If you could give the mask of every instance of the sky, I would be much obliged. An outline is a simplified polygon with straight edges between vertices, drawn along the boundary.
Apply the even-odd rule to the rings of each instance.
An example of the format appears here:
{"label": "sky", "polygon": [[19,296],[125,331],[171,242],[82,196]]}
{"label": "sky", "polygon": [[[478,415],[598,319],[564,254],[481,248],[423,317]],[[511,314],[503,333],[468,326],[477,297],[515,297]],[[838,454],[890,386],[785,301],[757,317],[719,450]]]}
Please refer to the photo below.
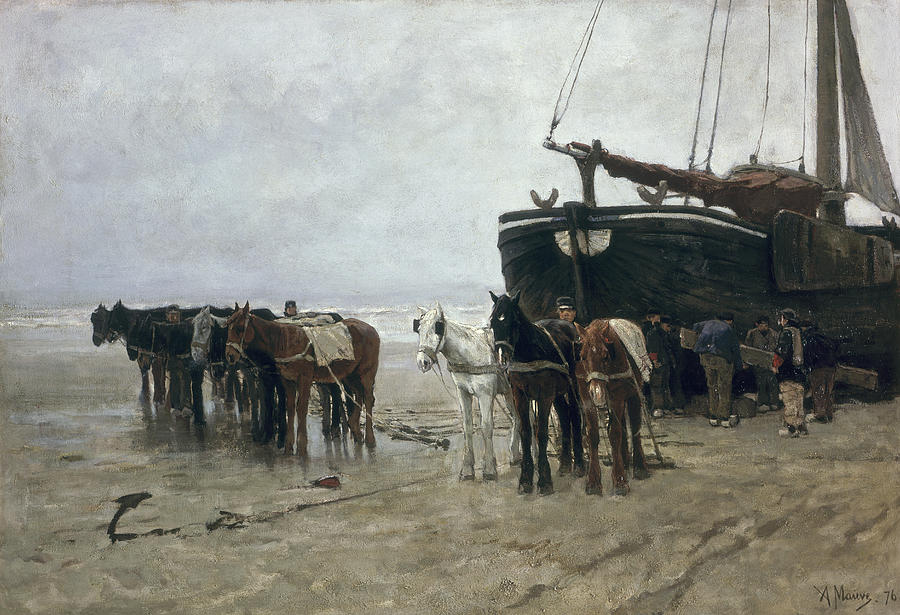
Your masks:
{"label": "sky", "polygon": [[[562,201],[580,199],[580,182],[572,160],[542,148],[558,93],[595,2],[385,2],[8,2],[0,10],[0,303],[29,306],[110,302],[223,304],[257,297],[296,298],[302,306],[487,300],[487,289],[502,290],[496,218],[505,211],[531,208],[529,189],[546,196],[556,186]],[[684,168],[690,151],[712,0],[606,0],[566,116],[555,133],[558,142],[599,140],[613,152]],[[766,56],[766,3],[761,0],[734,0],[724,64],[713,171],[723,174],[755,150],[763,108]],[[775,163],[800,156],[803,122],[804,2],[772,0],[773,38],[768,115],[759,159]],[[900,177],[900,73],[892,65],[900,55],[900,3],[893,0],[849,0],[866,80],[891,168]],[[702,153],[709,135],[726,3],[720,2],[700,137]],[[599,205],[638,201],[632,183],[599,172],[596,180]],[[814,119],[807,113],[807,168],[815,168]],[[808,107],[813,104],[814,66],[810,58]],[[808,42],[816,40],[813,17]]]}

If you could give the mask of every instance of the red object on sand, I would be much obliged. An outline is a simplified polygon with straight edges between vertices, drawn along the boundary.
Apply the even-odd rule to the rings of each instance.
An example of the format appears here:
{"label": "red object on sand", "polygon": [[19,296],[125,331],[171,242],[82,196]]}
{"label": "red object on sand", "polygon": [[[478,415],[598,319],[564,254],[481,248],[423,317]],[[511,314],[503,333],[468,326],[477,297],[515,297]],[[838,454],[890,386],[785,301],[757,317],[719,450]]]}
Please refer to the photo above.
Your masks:
{"label": "red object on sand", "polygon": [[341,487],[341,485],[339,477],[335,475],[321,477],[311,482],[311,485],[315,487],[320,487],[336,489]]}

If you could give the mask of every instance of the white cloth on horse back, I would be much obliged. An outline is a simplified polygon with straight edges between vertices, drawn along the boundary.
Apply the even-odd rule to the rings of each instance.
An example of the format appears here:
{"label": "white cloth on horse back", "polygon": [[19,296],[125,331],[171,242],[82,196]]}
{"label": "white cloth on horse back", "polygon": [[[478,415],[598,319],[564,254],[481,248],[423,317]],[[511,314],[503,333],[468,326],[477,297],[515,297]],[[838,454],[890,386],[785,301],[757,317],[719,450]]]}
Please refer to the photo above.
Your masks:
{"label": "white cloth on horse back", "polygon": [[652,366],[646,347],[644,336],[639,326],[629,320],[621,319],[610,319],[609,323],[614,330],[639,369],[643,382],[649,382]]}
{"label": "white cloth on horse back", "polygon": [[323,314],[313,317],[306,317],[302,316],[286,317],[276,319],[276,322],[286,324],[292,324],[307,327],[335,324],[334,318],[327,314]]}
{"label": "white cloth on horse back", "polygon": [[342,322],[329,325],[324,325],[309,327],[303,327],[304,332],[311,341],[318,366],[325,366],[337,360],[354,360],[355,358],[352,340],[349,330],[345,324]]}

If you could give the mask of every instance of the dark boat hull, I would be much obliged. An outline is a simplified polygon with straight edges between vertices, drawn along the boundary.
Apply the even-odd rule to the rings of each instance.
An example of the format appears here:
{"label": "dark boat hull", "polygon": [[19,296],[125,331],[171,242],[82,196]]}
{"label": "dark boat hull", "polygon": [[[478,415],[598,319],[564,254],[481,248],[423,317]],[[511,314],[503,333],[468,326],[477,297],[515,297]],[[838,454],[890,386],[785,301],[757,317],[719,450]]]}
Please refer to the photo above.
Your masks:
{"label": "dark boat hull", "polygon": [[[773,319],[779,310],[789,306],[803,318],[812,317],[826,333],[842,341],[842,360],[850,364],[875,368],[890,380],[897,338],[898,290],[896,280],[884,285],[858,288],[785,292],[779,290],[773,274],[771,229],[746,222],[728,214],[700,207],[638,206],[589,208],[569,203],[563,208],[509,212],[500,217],[499,246],[507,291],[521,290],[523,310],[534,319],[555,314],[555,298],[561,295],[579,296],[584,313],[579,313],[579,320],[616,316],[640,320],[648,307],[656,307],[690,326],[725,310],[735,313],[735,327],[742,335],[763,313]],[[576,279],[576,268],[566,234],[571,227],[600,236],[599,249],[577,254],[580,286]]]}

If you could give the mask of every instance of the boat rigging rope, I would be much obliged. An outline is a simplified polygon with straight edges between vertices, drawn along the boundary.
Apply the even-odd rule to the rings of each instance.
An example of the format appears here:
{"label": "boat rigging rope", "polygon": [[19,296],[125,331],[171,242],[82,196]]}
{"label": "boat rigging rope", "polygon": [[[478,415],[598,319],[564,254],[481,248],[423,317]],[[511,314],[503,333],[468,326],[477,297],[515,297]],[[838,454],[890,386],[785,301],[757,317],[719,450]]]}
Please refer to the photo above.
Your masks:
{"label": "boat rigging rope", "polygon": [[806,126],[806,116],[807,94],[808,80],[807,76],[808,54],[809,15],[809,0],[806,0],[805,28],[804,47],[804,90],[803,107],[800,114],[802,126],[802,143],[799,168],[800,173],[805,173]]}
{"label": "boat rigging rope", "polygon": [[[718,0],[715,0],[710,19],[709,29],[704,62],[701,78],[701,85],[692,146],[689,158],[689,170],[694,170],[696,151],[698,140],[700,119],[703,101],[703,94],[705,89],[705,85],[710,53],[710,49],[713,26],[717,10]],[[686,203],[688,198],[686,196]]]}
{"label": "boat rigging rope", "polygon": [[707,156],[705,162],[705,168],[706,172],[711,172],[711,159],[713,152],[716,132],[723,75],[724,61],[727,47],[727,38],[728,30],[731,18],[731,9],[733,0],[729,0],[724,31],[720,62],[716,101],[715,106],[713,123]]}
{"label": "boat rigging rope", "polygon": [[[590,43],[600,10],[605,0],[598,0],[597,4],[579,45],[561,88],[556,102],[548,139],[552,140],[554,130],[558,126],[567,110],[583,61]],[[563,102],[563,95],[571,77],[571,84]],[[563,105],[562,110],[559,109],[561,104]]]}
{"label": "boat rigging rope", "polygon": [[767,34],[767,51],[766,80],[765,95],[761,125],[759,136],[756,148],[753,156],[754,160],[758,159],[758,155],[760,150],[766,121],[768,101],[769,101],[770,77],[771,45],[772,38],[771,35],[771,0],[767,0],[767,23],[768,27]]}

